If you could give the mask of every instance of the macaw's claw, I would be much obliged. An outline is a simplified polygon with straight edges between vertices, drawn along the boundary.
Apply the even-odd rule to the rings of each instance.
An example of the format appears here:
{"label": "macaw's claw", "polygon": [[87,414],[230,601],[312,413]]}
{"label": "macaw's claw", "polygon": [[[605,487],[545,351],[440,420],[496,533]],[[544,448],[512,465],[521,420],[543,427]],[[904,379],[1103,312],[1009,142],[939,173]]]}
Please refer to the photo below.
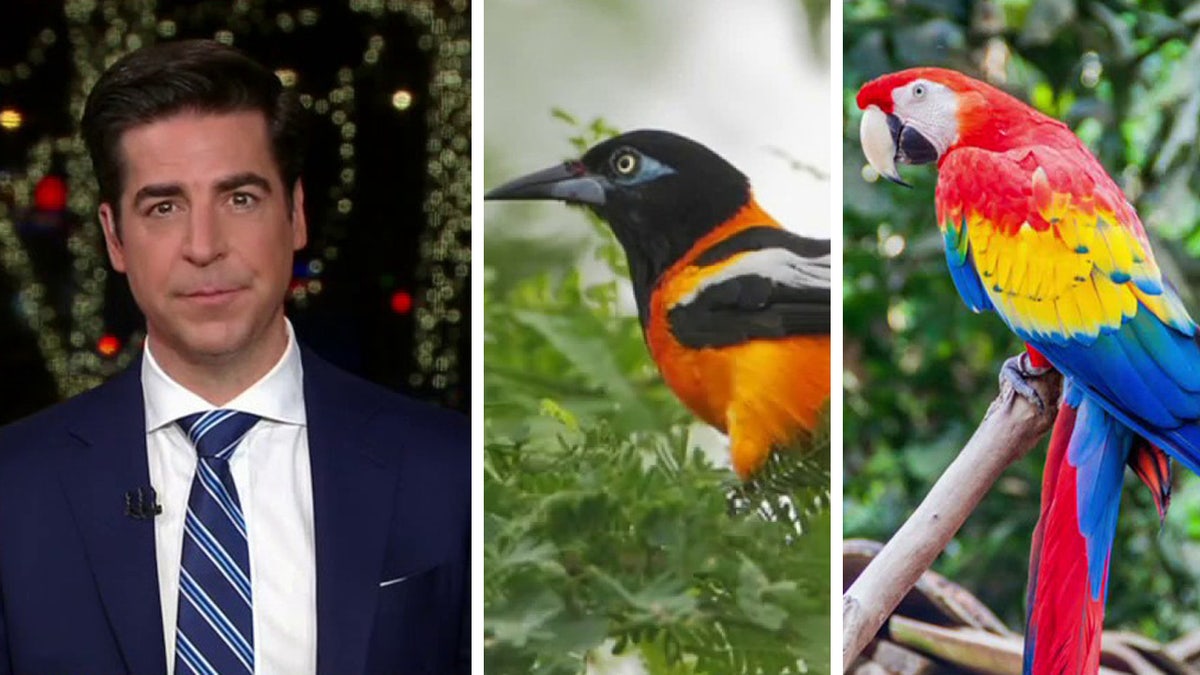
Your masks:
{"label": "macaw's claw", "polygon": [[1029,380],[1041,376],[1050,371],[1052,367],[1038,367],[1031,365],[1027,352],[1022,352],[1021,354],[1011,357],[1004,362],[999,375],[999,381],[1002,388],[1006,382],[1011,386],[1013,391],[1034,405],[1040,413],[1046,410],[1047,404]]}

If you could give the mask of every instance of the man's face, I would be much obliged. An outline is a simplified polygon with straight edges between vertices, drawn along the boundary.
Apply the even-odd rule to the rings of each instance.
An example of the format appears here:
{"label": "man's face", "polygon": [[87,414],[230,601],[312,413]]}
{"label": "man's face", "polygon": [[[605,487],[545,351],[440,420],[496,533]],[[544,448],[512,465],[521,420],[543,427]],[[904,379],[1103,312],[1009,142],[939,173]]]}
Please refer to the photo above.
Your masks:
{"label": "man's face", "polygon": [[127,275],[133,295],[147,320],[147,331],[157,354],[193,362],[237,360],[282,335],[283,300],[292,274],[293,252],[307,243],[302,190],[297,183],[289,212],[284,184],[272,156],[266,120],[260,112],[206,113],[185,112],[127,130],[120,141],[124,167],[119,229],[109,203],[99,207],[109,255],[115,269]]}

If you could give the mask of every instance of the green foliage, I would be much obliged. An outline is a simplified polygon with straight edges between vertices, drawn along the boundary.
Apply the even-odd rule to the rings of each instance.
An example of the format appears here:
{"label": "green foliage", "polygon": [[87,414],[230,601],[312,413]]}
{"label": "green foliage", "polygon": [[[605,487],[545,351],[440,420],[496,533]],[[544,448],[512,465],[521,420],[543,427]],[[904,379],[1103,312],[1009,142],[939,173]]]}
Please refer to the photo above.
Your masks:
{"label": "green foliage", "polygon": [[[552,242],[497,249],[488,243],[485,284],[485,371],[484,544],[485,670],[498,673],[581,673],[613,657],[609,652],[636,654],[651,674],[830,672],[830,526],[828,508],[806,508],[828,495],[827,458],[821,491],[796,482],[794,496],[810,516],[802,536],[787,519],[768,520],[751,513],[730,513],[729,496],[738,484],[730,471],[714,467],[694,440],[692,418],[664,386],[647,352],[638,323],[621,296],[624,258],[606,230],[597,226],[592,254],[580,259],[546,258],[542,271],[530,272],[529,257],[557,250]],[[588,145],[610,132],[601,121],[581,128],[566,112],[556,111],[555,116],[581,129],[576,145]],[[584,283],[576,265],[600,264],[609,272],[607,281]],[[828,457],[828,429],[821,433],[815,457]],[[496,209],[490,231],[499,231],[508,212]]]}
{"label": "green foliage", "polygon": [[557,422],[557,437],[523,442],[489,432],[485,464],[485,621],[488,672],[578,673],[584,653],[610,636],[641,647],[656,643],[666,664],[680,664],[686,655],[695,661],[697,673],[802,672],[799,663],[816,672],[829,672],[829,511],[816,516],[807,535],[794,537],[790,523],[726,514],[729,472],[713,468],[697,450],[689,450],[687,435],[681,426],[659,434],[618,435],[602,423],[577,428]]}
{"label": "green foliage", "polygon": [[[870,0],[845,5],[844,135],[844,191],[845,443],[844,528],[846,536],[886,540],[921,499],[971,433],[996,391],[995,378],[1002,360],[1023,348],[994,315],[973,316],[958,298],[946,268],[933,210],[934,168],[905,168],[912,190],[864,180],[854,93],[870,77],[916,65],[943,65],[989,79],[1071,125],[1093,149],[1139,210],[1155,242],[1160,265],[1177,279],[1184,295],[1195,280],[1196,262],[1183,253],[1200,251],[1200,155],[1194,142],[1200,106],[1200,3],[1039,0],[893,2]],[[1163,640],[1196,626],[1195,606],[1200,598],[1195,546],[1187,541],[1192,530],[1200,530],[1194,477],[1176,481],[1176,502],[1162,533],[1149,496],[1130,479],[1112,558],[1107,626],[1130,628]],[[1025,576],[1030,538],[1037,516],[1043,451],[1038,450],[1012,468],[985,499],[938,562],[936,569],[973,590],[1012,627],[1022,628]]]}

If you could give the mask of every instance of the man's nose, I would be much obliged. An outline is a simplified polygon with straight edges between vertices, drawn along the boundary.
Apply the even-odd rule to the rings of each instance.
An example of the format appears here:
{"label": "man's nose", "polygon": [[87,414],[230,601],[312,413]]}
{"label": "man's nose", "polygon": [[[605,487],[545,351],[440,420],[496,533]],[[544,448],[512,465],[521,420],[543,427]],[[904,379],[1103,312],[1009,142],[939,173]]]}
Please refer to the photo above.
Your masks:
{"label": "man's nose", "polygon": [[207,265],[224,256],[226,249],[226,244],[221,221],[214,207],[203,206],[191,209],[186,238],[183,250],[185,258],[194,264],[201,266]]}

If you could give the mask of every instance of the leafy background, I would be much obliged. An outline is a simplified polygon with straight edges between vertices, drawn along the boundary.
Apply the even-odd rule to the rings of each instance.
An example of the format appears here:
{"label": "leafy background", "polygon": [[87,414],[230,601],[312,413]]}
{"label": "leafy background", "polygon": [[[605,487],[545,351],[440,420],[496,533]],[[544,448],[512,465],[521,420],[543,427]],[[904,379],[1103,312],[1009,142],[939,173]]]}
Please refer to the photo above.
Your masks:
{"label": "leafy background", "polygon": [[[958,1],[954,0],[866,1],[845,4],[843,97],[845,396],[844,431],[844,536],[885,540],[901,524],[970,435],[996,391],[996,375],[1004,358],[1023,348],[995,316],[971,314],[959,300],[947,272],[933,213],[934,168],[907,168],[911,190],[871,181],[857,140],[860,115],[853,98],[860,85],[879,74],[917,65],[943,65],[986,79],[1069,124],[1086,141],[1137,208],[1151,236],[1160,263],[1193,309],[1200,245],[1200,148],[1195,142],[1200,114],[1200,3],[1048,0]],[[1165,641],[1197,626],[1200,514],[1200,482],[1185,470],[1177,473],[1171,513],[1161,529],[1148,493],[1129,474],[1111,567],[1107,627],[1125,627]],[[1021,630],[1029,540],[1037,517],[1044,444],[1005,474],[934,566],[975,593],[1012,627]]]}

